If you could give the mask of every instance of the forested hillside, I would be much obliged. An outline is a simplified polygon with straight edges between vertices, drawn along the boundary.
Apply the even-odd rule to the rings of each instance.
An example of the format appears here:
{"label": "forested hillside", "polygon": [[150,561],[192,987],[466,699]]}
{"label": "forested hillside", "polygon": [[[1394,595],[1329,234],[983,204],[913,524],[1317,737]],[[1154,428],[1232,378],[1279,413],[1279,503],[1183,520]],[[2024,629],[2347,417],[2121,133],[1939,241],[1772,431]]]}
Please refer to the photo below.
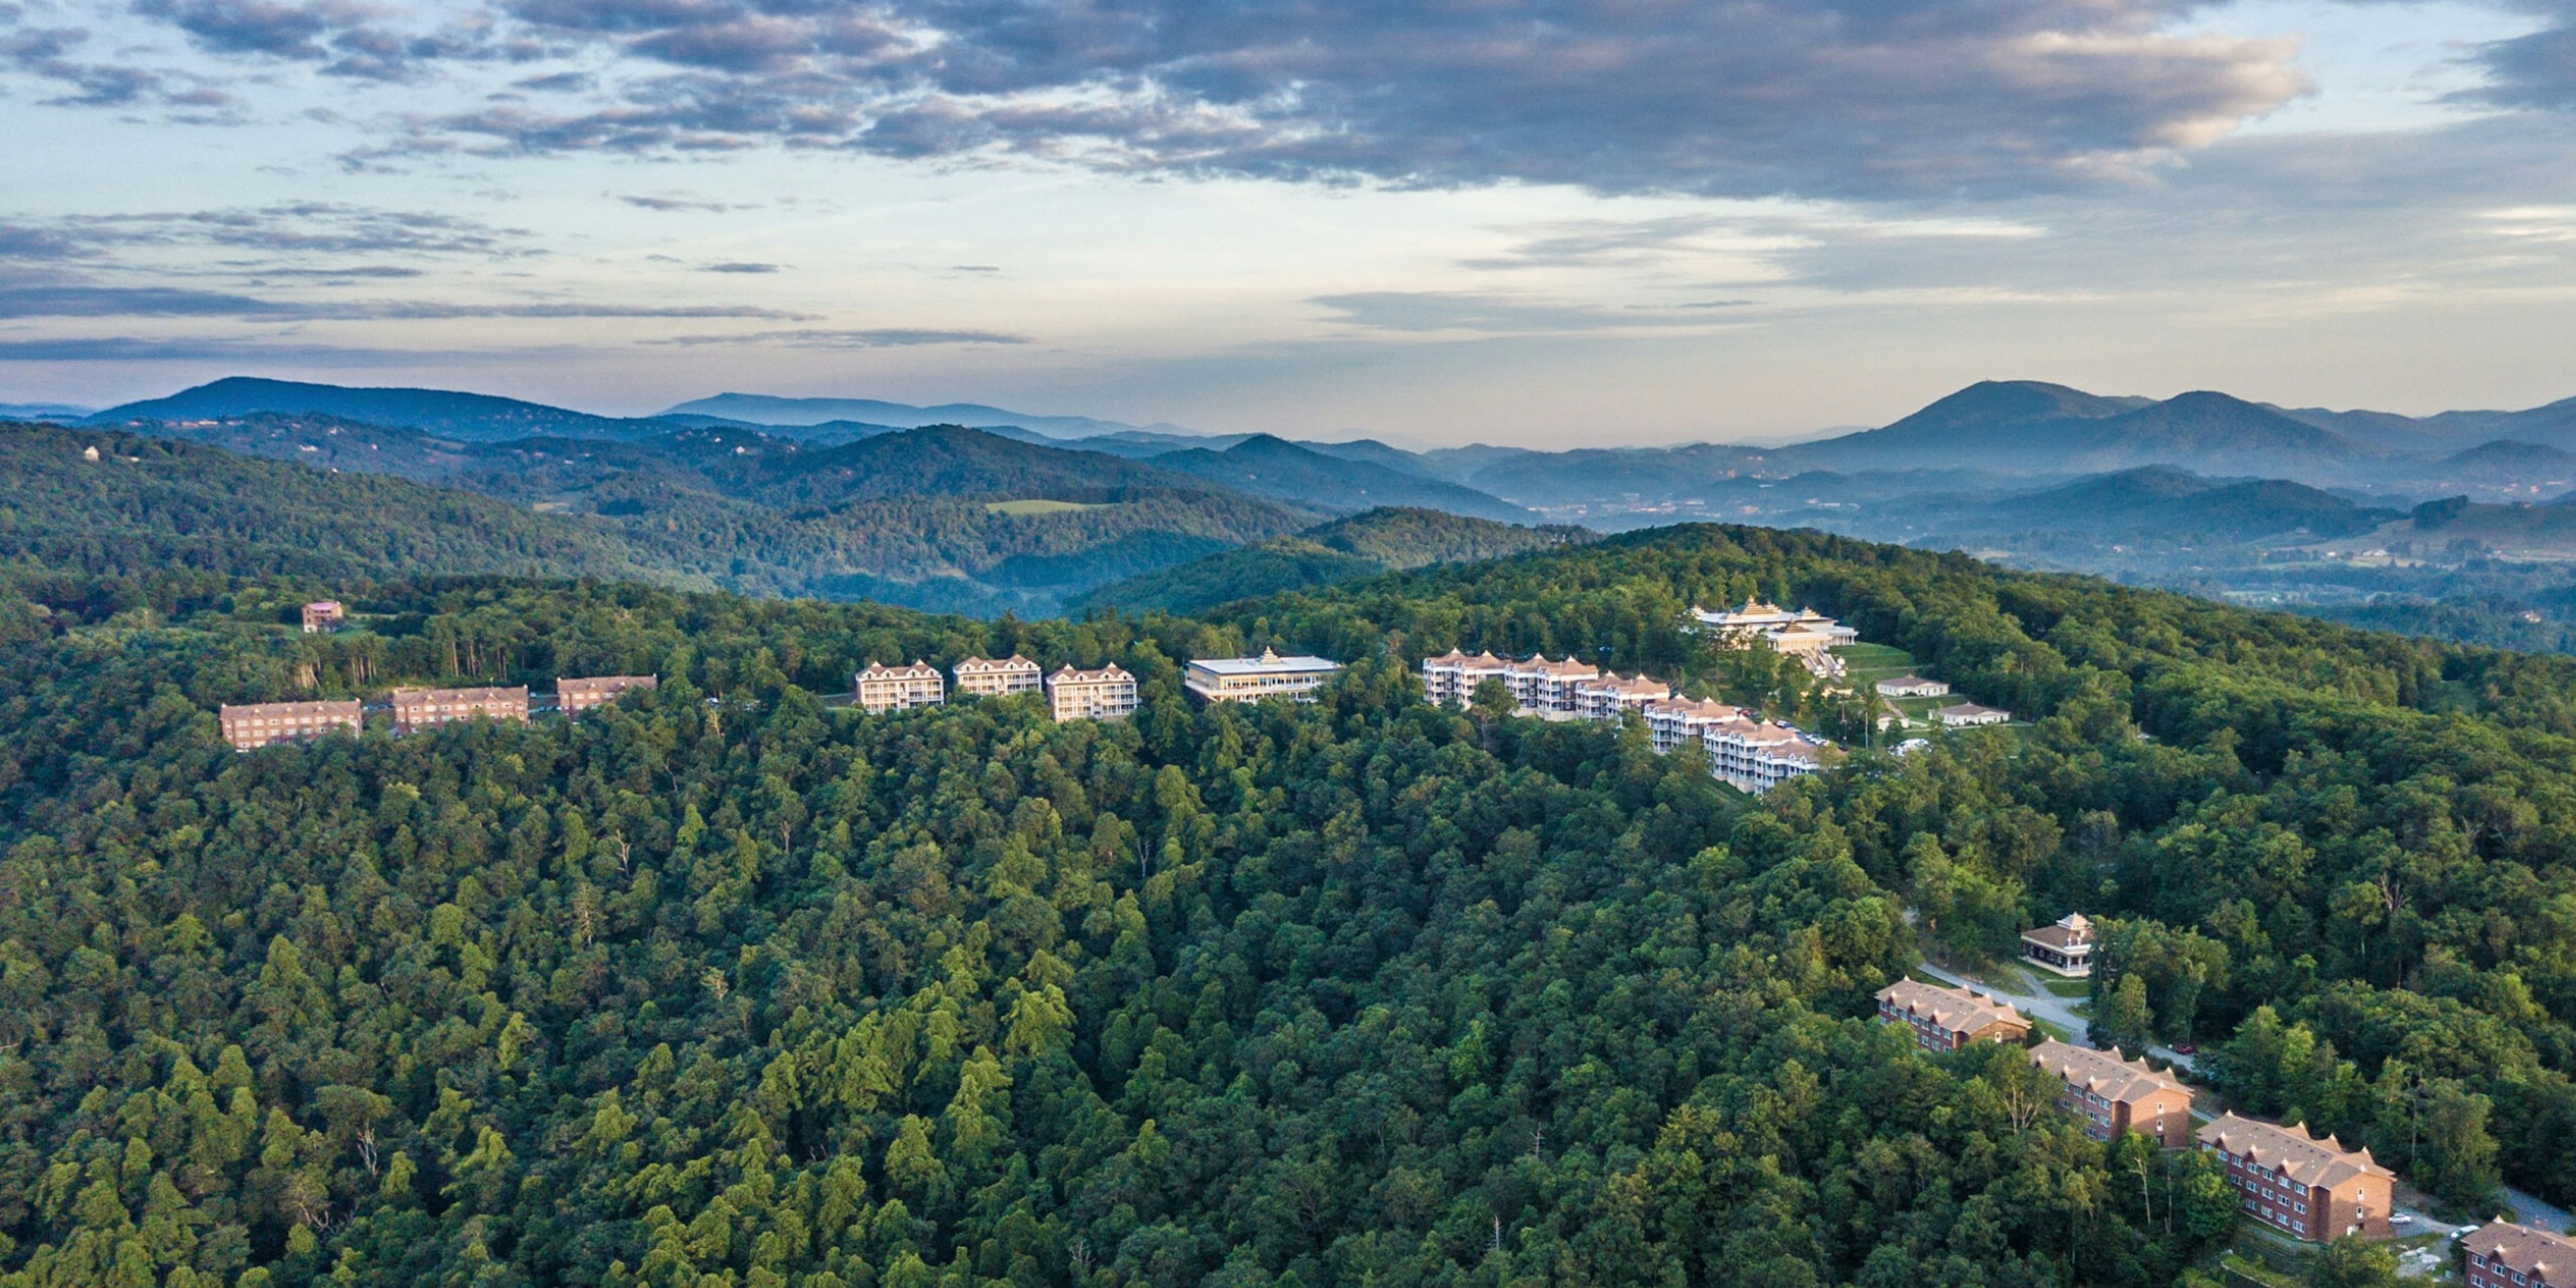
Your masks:
{"label": "forested hillside", "polygon": [[1309,648],[1355,651],[1392,639],[1406,650],[1610,650],[1615,663],[1670,675],[1702,669],[1699,640],[1676,629],[1685,606],[1757,595],[1837,613],[1871,640],[1900,646],[1965,692],[2040,720],[2028,741],[1974,740],[1926,759],[1876,760],[1772,796],[1750,825],[1789,853],[1846,852],[1875,883],[1905,896],[1937,944],[1964,955],[2010,955],[2018,929],[2077,911],[2113,922],[2107,963],[2092,978],[2105,1037],[2230,1045],[2213,1062],[2223,1087],[2260,1113],[2282,1112],[2359,1141],[2425,1187],[2471,1205],[2502,1177],[2567,1202],[2576,1191],[2576,885],[2576,660],[2447,646],[2072,577],[2001,574],[1967,559],[1761,529],[1675,529],[1629,535],[1559,556],[1420,572],[1224,610]]}
{"label": "forested hillside", "polygon": [[47,566],[110,573],[174,564],[232,573],[364,577],[468,573],[625,577],[684,587],[895,602],[989,615],[1053,612],[1068,594],[1293,530],[1315,516],[1119,458],[1038,447],[955,427],[891,434],[832,450],[731,432],[688,431],[625,444],[548,439],[474,445],[328,419],[274,418],[188,428],[227,450],[114,430],[0,426],[0,502],[19,518],[0,532],[0,552]]}
{"label": "forested hillside", "polygon": [[[1918,947],[1993,952],[2027,919],[2078,906],[2113,923],[2103,1023],[2200,1038],[2239,1102],[2345,1127],[2445,1194],[2507,1178],[2567,1200],[2576,978],[2576,713],[2571,663],[2459,649],[1815,535],[1703,526],[1249,602],[1208,621],[971,622],[884,608],[501,581],[351,587],[362,629],[308,638],[280,621],[306,587],[173,576],[24,579],[0,626],[0,1284],[808,1284],[1558,1283],[2172,1285],[2231,1232],[2236,1204],[2202,1153],[2095,1145],[2044,1102],[2017,1050],[1930,1057],[1863,1017]],[[1682,680],[1748,673],[1675,628],[1681,607],[1750,595],[1813,603],[2036,722],[1900,758],[1871,753],[1750,802],[1629,727],[1498,719],[1425,707],[1409,669],[1424,648],[1577,649]],[[216,735],[218,701],[651,670],[664,686],[576,725],[476,726],[231,754]],[[1051,723],[1028,697],[873,717],[824,704],[862,661],[1019,651],[1047,665],[1115,661],[1143,677],[1145,708],[1129,724]],[[1180,695],[1182,658],[1270,646],[1317,648],[1352,664],[1316,705],[1195,708]]]}
{"label": "forested hillside", "polygon": [[1296,534],[1213,554],[1193,561],[1140,574],[1088,592],[1070,606],[1077,614],[1096,607],[1188,613],[1232,600],[1329,585],[1433,563],[1486,560],[1594,539],[1590,531],[1570,526],[1527,527],[1421,509],[1389,507],[1334,521]]}

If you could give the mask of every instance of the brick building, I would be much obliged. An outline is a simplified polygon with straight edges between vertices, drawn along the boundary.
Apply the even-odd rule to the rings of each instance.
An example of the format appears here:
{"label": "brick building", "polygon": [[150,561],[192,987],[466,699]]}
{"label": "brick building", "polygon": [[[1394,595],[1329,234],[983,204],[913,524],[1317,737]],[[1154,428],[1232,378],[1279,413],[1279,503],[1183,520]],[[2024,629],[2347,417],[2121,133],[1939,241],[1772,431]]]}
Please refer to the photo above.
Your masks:
{"label": "brick building", "polygon": [[559,710],[568,717],[575,717],[584,712],[611,702],[623,693],[658,689],[658,677],[651,675],[620,675],[582,678],[564,677],[557,680],[556,704]]}
{"label": "brick building", "polygon": [[2576,1240],[2512,1222],[2496,1221],[2466,1234],[2461,1240],[2466,1262],[2467,1288],[2576,1288]]}
{"label": "brick building", "polygon": [[1054,720],[1061,722],[1078,719],[1122,720],[1134,713],[1140,703],[1136,678],[1113,663],[1096,670],[1081,670],[1067,665],[1046,679],[1045,686]]}
{"label": "brick building", "polygon": [[1922,1049],[1937,1052],[1953,1051],[1979,1041],[2020,1042],[2030,1033],[2030,1021],[2015,1009],[1991,998],[1965,990],[1908,979],[1897,980],[1877,993],[1878,1015],[1883,1022],[1908,1025]]}
{"label": "brick building", "polygon": [[529,720],[528,690],[526,686],[398,690],[391,696],[395,734],[405,734],[451,722],[476,718],[525,723]]}
{"label": "brick building", "polygon": [[956,663],[952,670],[958,693],[983,696],[1006,696],[1014,693],[1036,691],[1042,687],[1041,668],[1033,661],[1016,654],[1001,661],[972,656]]}
{"label": "brick building", "polygon": [[306,634],[331,632],[346,620],[346,608],[339,600],[324,600],[305,603],[301,608],[302,631]]}
{"label": "brick building", "polygon": [[939,671],[925,662],[917,660],[907,667],[894,667],[872,662],[855,678],[855,696],[858,704],[870,714],[942,704],[944,700],[944,682]]}
{"label": "brick building", "polygon": [[2203,1147],[2225,1156],[2227,1182],[2238,1192],[2245,1213],[2300,1240],[2325,1241],[2351,1234],[2388,1235],[2393,1173],[2374,1162],[2367,1150],[2345,1150],[2333,1136],[2317,1141],[2304,1130],[2243,1118],[2231,1112],[2198,1130],[2196,1137]]}
{"label": "brick building", "polygon": [[2033,1063],[2062,1082],[2061,1104],[2085,1123],[2087,1132],[2096,1139],[2110,1140],[2127,1131],[2152,1139],[2167,1148],[2181,1148],[2190,1144],[2192,1090],[2179,1080],[2151,1069],[2141,1060],[2122,1058],[2118,1050],[2100,1051],[2051,1040],[2032,1049]]}
{"label": "brick building", "polygon": [[355,734],[363,731],[362,705],[356,700],[221,705],[218,718],[225,740],[238,751],[249,751],[278,743],[309,741],[340,730]]}

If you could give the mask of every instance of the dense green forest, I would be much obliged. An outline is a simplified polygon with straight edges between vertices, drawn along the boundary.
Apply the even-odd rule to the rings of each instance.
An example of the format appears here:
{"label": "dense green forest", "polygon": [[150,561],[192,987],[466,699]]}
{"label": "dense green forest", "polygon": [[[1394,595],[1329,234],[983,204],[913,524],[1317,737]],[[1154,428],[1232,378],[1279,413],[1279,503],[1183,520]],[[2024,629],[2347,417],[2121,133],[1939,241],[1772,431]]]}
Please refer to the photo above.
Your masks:
{"label": "dense green forest", "polygon": [[1440,562],[1478,562],[1594,539],[1590,530],[1566,526],[1529,527],[1415,508],[1387,507],[1328,523],[1290,536],[1276,538],[1130,577],[1084,594],[1069,606],[1077,614],[1101,607],[1137,612],[1191,613],[1228,601],[1330,585]]}
{"label": "dense green forest", "polygon": [[1872,757],[1766,802],[1783,845],[1844,847],[1874,882],[1906,896],[1939,947],[1966,956],[2011,954],[2018,929],[2078,910],[2113,921],[2107,964],[2093,976],[2099,1031],[2122,1041],[2216,1042],[2249,1031],[2213,1061],[2220,1085],[2258,1112],[2278,1112],[2361,1141],[2427,1188],[2471,1206],[2502,1178],[2567,1202],[2576,1190],[2576,879],[2576,660],[2448,646],[2065,576],[2000,573],[1964,558],[1757,528],[1636,533],[1562,556],[1423,572],[1224,610],[1244,627],[1326,650],[1361,651],[1383,637],[1412,653],[1462,647],[1569,650],[1668,675],[1705,671],[1704,642],[1678,629],[1684,607],[1756,594],[1838,613],[1871,640],[1902,646],[1965,692],[2039,720],[2030,739],[1976,738],[1907,762]]}
{"label": "dense green forest", "polygon": [[[477,573],[642,579],[683,588],[866,599],[982,615],[1050,613],[1072,592],[1294,530],[1316,517],[1106,455],[1060,451],[951,427],[887,435],[825,450],[740,434],[692,431],[626,445],[541,439],[500,445],[446,443],[418,433],[306,418],[199,427],[225,449],[121,431],[0,425],[0,562],[114,575],[178,566],[235,574],[360,578]],[[1030,497],[1068,503],[1033,511],[996,504]],[[293,465],[237,453],[254,446]]]}
{"label": "dense green forest", "polygon": [[[2095,1144],[2050,1112],[2017,1050],[1930,1057],[1866,1019],[1870,993],[1932,947],[1997,952],[2026,919],[2081,907],[2115,926],[2103,1022],[2202,1041],[2239,1102],[2412,1141],[2388,1160],[2447,1193],[2509,1179],[2567,1199],[2576,1011],[2575,664],[2439,645],[1813,534],[1693,526],[1235,604],[1205,617],[973,622],[882,607],[505,580],[350,583],[361,630],[308,638],[284,623],[312,581],[21,575],[0,628],[0,1285],[1326,1283],[2176,1284],[2232,1233],[2236,1204],[2200,1153]],[[1780,702],[1834,700],[1678,630],[1682,607],[1755,595],[1816,604],[2037,724],[1846,765],[1749,801],[1627,727],[1498,719],[1424,706],[1410,667],[1425,648],[1572,651],[1705,686],[1771,686]],[[665,682],[593,718],[230,753],[210,712],[221,701],[638,669]],[[1127,724],[1054,723],[1026,696],[872,718],[824,703],[866,659],[1019,652],[1048,665],[1116,661],[1142,677],[1145,708]],[[1316,705],[1196,708],[1180,692],[1181,659],[1273,645],[1321,650],[1352,664]]]}

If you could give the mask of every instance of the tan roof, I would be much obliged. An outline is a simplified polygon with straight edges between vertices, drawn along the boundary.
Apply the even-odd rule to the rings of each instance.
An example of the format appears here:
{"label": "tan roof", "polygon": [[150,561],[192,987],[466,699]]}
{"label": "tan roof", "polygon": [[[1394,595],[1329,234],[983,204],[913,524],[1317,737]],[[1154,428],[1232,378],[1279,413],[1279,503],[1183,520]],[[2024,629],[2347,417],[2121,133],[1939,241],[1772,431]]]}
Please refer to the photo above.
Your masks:
{"label": "tan roof", "polygon": [[518,701],[524,703],[528,693],[525,686],[443,689],[413,689],[395,691],[391,700],[396,706],[426,704],[434,702],[457,703],[480,703]]}
{"label": "tan roof", "polygon": [[1662,682],[1649,679],[1641,674],[1633,677],[1622,677],[1613,672],[1593,680],[1587,687],[1594,692],[1608,692],[1625,695],[1651,694],[1660,697],[1668,696],[1671,692],[1670,687]]}
{"label": "tan roof", "polygon": [[557,694],[615,691],[637,688],[658,688],[658,678],[653,676],[618,675],[594,677],[559,677],[557,681]]}
{"label": "tan roof", "polygon": [[1650,715],[1678,716],[1687,719],[1721,721],[1741,717],[1741,709],[1709,699],[1668,698],[1649,702],[1645,708]]}
{"label": "tan roof", "polygon": [[1096,670],[1083,670],[1067,665],[1048,677],[1049,683],[1075,683],[1129,680],[1134,677],[1112,662]]}
{"label": "tan roof", "polygon": [[1562,678],[1592,678],[1600,674],[1597,667],[1577,662],[1570,656],[1562,661],[1551,661],[1542,654],[1534,654],[1528,659],[1512,664],[1513,669],[1523,671],[1536,671]]}
{"label": "tan roof", "polygon": [[1963,717],[1988,714],[2009,716],[2009,711],[1972,702],[1964,702],[1939,709],[1938,714],[1945,718],[1956,716]]}
{"label": "tan roof", "polygon": [[2227,1153],[2245,1157],[2260,1167],[2276,1169],[2297,1184],[2334,1188],[2357,1176],[2370,1175],[2393,1179],[2394,1174],[2371,1159],[2368,1150],[2345,1150],[2333,1135],[2319,1142],[2303,1130],[2240,1117],[2230,1112],[2196,1132],[2196,1138]]}
{"label": "tan roof", "polygon": [[2155,1072],[2141,1060],[2122,1058],[2118,1050],[2100,1051],[2050,1040],[2032,1050],[2033,1062],[2051,1074],[2113,1102],[2135,1103],[2161,1092],[2177,1092],[2190,1097],[2190,1088],[2168,1075]]}
{"label": "tan roof", "polygon": [[1958,1032],[1973,1032],[1997,1023],[2012,1023],[2027,1028],[2030,1021],[2014,1008],[1968,990],[1930,984],[1910,979],[1901,979],[1880,990],[1877,997],[1912,1015],[1924,1016],[1943,1029]]}
{"label": "tan roof", "polygon": [[2510,1222],[2499,1221],[2488,1224],[2461,1240],[2466,1251],[2500,1262],[2508,1269],[2526,1274],[2550,1288],[2569,1288],[2576,1285],[2576,1240]]}
{"label": "tan roof", "polygon": [[2024,931],[2021,936],[2022,940],[2048,947],[2064,949],[2093,943],[2090,921],[2079,913],[2072,913],[2051,925]]}
{"label": "tan roof", "polygon": [[972,672],[995,671],[1035,671],[1039,668],[1035,662],[1014,653],[1009,659],[1001,660],[972,657],[960,660],[953,669],[960,675]]}
{"label": "tan roof", "polygon": [[1823,748],[1813,743],[1794,738],[1787,742],[1763,748],[1765,754],[1775,758],[1805,761],[1821,764]]}
{"label": "tan roof", "polygon": [[858,674],[860,679],[905,679],[938,678],[939,672],[925,662],[917,660],[908,666],[899,668],[872,662]]}

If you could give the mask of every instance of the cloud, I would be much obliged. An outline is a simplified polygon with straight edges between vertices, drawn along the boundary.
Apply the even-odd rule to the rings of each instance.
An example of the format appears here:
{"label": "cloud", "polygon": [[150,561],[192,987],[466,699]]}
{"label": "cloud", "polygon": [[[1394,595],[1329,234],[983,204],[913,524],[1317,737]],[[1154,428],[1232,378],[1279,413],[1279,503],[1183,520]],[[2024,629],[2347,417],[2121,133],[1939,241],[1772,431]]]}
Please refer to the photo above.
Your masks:
{"label": "cloud", "polygon": [[409,74],[426,60],[483,61],[508,48],[577,67],[515,82],[526,89],[598,89],[577,111],[500,101],[469,112],[418,114],[385,146],[352,154],[353,163],[460,148],[477,153],[701,153],[780,145],[926,159],[1019,156],[1123,172],[1448,186],[1519,182],[1578,185],[1600,192],[1888,199],[2066,190],[2147,173],[2307,91],[2290,42],[2167,33],[2198,8],[2191,0],[1998,0],[1918,6],[1866,0],[1607,3],[1591,0],[1411,4],[1326,0],[1284,6],[1241,0],[894,0],[864,7],[791,0],[504,0],[497,23],[396,34],[371,10],[337,0],[140,0],[142,9],[217,56],[248,60],[376,60],[382,75]]}
{"label": "cloud", "polygon": [[1569,302],[1470,292],[1363,292],[1316,297],[1308,302],[1334,311],[1341,322],[1373,330],[1415,333],[1466,332],[1485,334],[1529,334],[1657,328],[1704,328],[1708,319],[1675,313],[1672,308],[1696,310],[1750,305],[1751,301],[1714,301],[1676,306],[1632,305],[1614,309]]}
{"label": "cloud", "polygon": [[2561,25],[2487,46],[2479,55],[2491,74],[2491,84],[2466,96],[2501,106],[2562,110],[2576,109],[2576,6],[2563,11]]}
{"label": "cloud", "polygon": [[768,263],[735,261],[711,264],[703,266],[700,271],[728,274],[771,274],[783,271],[784,266]]}
{"label": "cloud", "polygon": [[810,314],[744,305],[668,306],[585,302],[277,301],[229,293],[156,286],[127,287],[80,284],[0,285],[0,318],[89,317],[217,317],[256,320],[425,320],[471,318],[622,318],[808,320]]}
{"label": "cloud", "polygon": [[489,355],[406,349],[385,349],[252,339],[164,339],[112,336],[0,340],[0,362],[142,362],[207,361],[223,363],[295,363],[326,366],[404,366],[433,361],[472,361]]}
{"label": "cloud", "polygon": [[1034,342],[1027,337],[980,330],[894,329],[841,330],[809,329],[771,331],[738,334],[681,336],[653,343],[695,347],[709,345],[769,345],[794,348],[855,349],[957,344],[1024,345]]}
{"label": "cloud", "polygon": [[624,203],[639,208],[664,213],[688,211],[717,213],[758,208],[758,203],[733,204],[688,193],[678,193],[665,195],[622,195],[618,199]]}

